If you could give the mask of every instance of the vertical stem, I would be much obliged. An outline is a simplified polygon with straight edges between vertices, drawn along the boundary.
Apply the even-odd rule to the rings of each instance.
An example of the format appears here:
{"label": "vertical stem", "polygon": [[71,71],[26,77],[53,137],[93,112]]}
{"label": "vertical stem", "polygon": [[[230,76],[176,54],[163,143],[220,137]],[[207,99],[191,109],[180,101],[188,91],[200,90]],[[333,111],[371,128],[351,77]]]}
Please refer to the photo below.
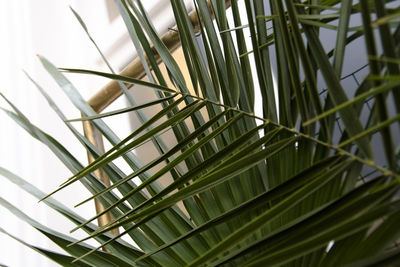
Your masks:
{"label": "vertical stem", "polygon": [[[98,129],[93,126],[90,121],[83,121],[83,128],[85,137],[102,152],[104,152],[104,145],[102,136]],[[100,168],[94,171],[94,175],[100,179],[107,187],[110,186],[110,181],[104,171]],[[98,224],[100,227],[105,225],[112,221],[114,217],[110,213],[106,213],[98,218]],[[105,210],[105,207],[101,204],[99,200],[95,199],[95,208],[97,214]],[[89,164],[95,160],[92,155],[88,151],[88,158]],[[119,235],[119,230],[116,228],[110,231],[113,235]]]}

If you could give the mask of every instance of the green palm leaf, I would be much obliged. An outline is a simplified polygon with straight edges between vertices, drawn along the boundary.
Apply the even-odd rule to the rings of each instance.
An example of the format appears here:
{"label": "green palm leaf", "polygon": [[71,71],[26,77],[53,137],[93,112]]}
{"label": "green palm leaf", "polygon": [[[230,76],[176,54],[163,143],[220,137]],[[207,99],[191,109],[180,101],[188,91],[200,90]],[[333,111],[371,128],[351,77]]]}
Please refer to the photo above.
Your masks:
{"label": "green palm leaf", "polygon": [[[41,63],[84,117],[69,121],[38,84],[34,83],[60,118],[95,160],[85,167],[54,138],[32,124],[27,117],[3,96],[14,111],[3,110],[36,139],[47,145],[72,172],[71,177],[49,194],[45,194],[5,169],[0,168],[0,173],[77,224],[73,231],[82,228],[89,235],[81,240],[74,240],[42,227],[4,200],[0,203],[44,233],[68,252],[70,256],[56,254],[36,247],[31,247],[64,265],[119,266],[129,265],[152,266],[343,266],[363,266],[394,263],[399,257],[399,250],[392,248],[400,235],[397,224],[400,212],[399,199],[400,165],[394,148],[399,146],[399,78],[400,30],[397,22],[399,6],[395,1],[289,1],[226,1],[193,1],[199,29],[194,28],[183,1],[171,1],[186,65],[180,67],[159,36],[140,0],[118,0],[117,5],[150,82],[133,77],[116,74],[109,65],[111,73],[85,69],[57,68],[47,59],[40,57]],[[134,85],[156,92],[156,98],[140,104],[129,94],[130,107],[98,114],[83,98],[64,74],[69,73],[96,75],[117,81],[124,93]],[[105,210],[88,219],[81,217],[52,199],[51,195],[78,181],[82,182],[92,195],[76,204],[83,205],[94,199],[103,203]],[[133,111],[139,116],[140,126],[122,140],[102,119]],[[90,122],[113,146],[104,154],[83,136],[72,123],[78,121]],[[368,54],[361,55],[368,65],[359,84],[356,71],[342,77],[351,67],[348,57],[353,44],[364,46]],[[154,145],[159,154],[144,164],[136,149],[145,144]],[[111,186],[104,185],[92,173],[101,169],[110,177]],[[108,212],[114,216],[107,223],[99,228],[91,222]],[[73,11],[79,22],[104,59],[109,64],[91,36],[81,17]],[[128,173],[121,172],[117,162],[122,159],[131,167]],[[100,243],[97,247],[87,247],[84,242],[92,237]],[[137,245],[137,249],[120,239],[128,234]],[[157,63],[160,59],[165,64],[168,75],[163,76]],[[350,89],[345,80],[353,76],[358,87]],[[158,109],[152,117],[144,116],[143,109]],[[327,44],[323,37],[328,31],[333,38],[333,45]],[[190,80],[185,80],[181,70],[185,66],[189,71]],[[122,232],[115,237],[107,232],[120,227]],[[166,176],[173,179],[161,185]],[[98,252],[104,246],[110,253]],[[196,32],[201,33],[202,39],[197,39]],[[140,183],[132,182],[138,176]],[[231,5],[231,13],[225,9]]]}

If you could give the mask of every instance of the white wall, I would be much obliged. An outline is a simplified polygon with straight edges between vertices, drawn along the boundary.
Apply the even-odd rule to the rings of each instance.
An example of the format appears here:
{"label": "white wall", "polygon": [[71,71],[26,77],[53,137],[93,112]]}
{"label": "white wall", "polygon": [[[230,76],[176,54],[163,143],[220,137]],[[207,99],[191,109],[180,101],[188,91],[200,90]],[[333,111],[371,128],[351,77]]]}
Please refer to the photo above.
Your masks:
{"label": "white wall", "polygon": [[[0,90],[26,114],[32,122],[62,141],[63,145],[71,149],[73,154],[86,165],[86,154],[61,121],[53,113],[36,89],[21,72],[23,68],[43,86],[70,118],[78,117],[80,113],[75,110],[62,92],[40,65],[36,54],[43,55],[58,66],[81,67],[95,69],[103,68],[99,65],[98,55],[67,6],[71,4],[78,10],[85,11],[87,5],[95,5],[96,9],[90,8],[91,12],[97,12],[96,16],[91,16],[89,23],[94,26],[94,19],[108,23],[102,1],[12,0],[14,1],[0,1],[0,59]],[[46,147],[34,140],[3,113],[1,113],[0,165],[19,175],[46,192],[53,190],[71,174],[52,154]],[[0,176],[0,196],[15,205],[30,216],[56,230],[66,233],[74,226],[61,216],[52,211]],[[9,266],[57,266],[46,258],[0,233],[0,263]],[[43,247],[59,250],[45,237],[33,228],[17,219],[6,210],[0,207],[0,227],[30,243]],[[55,197],[71,208],[78,202],[88,196],[88,192],[78,183]],[[76,76],[71,77],[86,99],[105,83],[105,80]],[[91,203],[75,210],[87,218],[94,213],[93,204]],[[1,100],[0,107],[11,108]],[[90,12],[81,12],[83,17]],[[77,236],[84,236],[80,232]]]}

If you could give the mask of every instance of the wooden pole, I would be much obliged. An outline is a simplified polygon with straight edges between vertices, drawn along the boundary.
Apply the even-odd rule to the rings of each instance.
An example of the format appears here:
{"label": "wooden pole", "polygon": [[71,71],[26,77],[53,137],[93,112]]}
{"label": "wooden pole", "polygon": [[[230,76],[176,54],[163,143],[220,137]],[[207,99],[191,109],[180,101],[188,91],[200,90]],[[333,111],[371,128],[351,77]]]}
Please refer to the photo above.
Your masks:
{"label": "wooden pole", "polygon": [[[104,145],[101,133],[90,121],[83,121],[83,126],[84,134],[88,141],[95,145],[103,154],[104,152]],[[109,178],[102,169],[97,169],[94,173],[96,177],[98,177],[108,188],[111,184]],[[110,213],[106,213],[98,218],[98,222],[99,226],[105,225],[109,222],[112,221],[113,217]],[[95,200],[95,204],[96,214],[103,212],[105,208],[99,200]],[[91,163],[95,160],[93,156],[88,152],[87,154],[89,163]],[[110,232],[115,235],[118,235],[119,232],[117,228],[114,229]]]}

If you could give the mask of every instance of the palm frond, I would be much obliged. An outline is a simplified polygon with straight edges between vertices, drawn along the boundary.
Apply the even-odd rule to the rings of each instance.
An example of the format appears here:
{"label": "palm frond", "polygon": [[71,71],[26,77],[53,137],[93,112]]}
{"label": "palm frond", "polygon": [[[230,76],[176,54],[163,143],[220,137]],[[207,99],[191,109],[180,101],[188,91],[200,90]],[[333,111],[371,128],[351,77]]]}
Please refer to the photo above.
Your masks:
{"label": "palm frond", "polygon": [[[13,111],[4,111],[34,137],[48,146],[72,172],[72,176],[47,196],[25,182],[23,187],[54,209],[60,212],[77,225],[72,231],[83,229],[89,234],[81,240],[70,240],[53,233],[50,237],[73,257],[73,262],[99,266],[106,260],[117,266],[137,264],[147,266],[261,266],[268,265],[307,266],[366,266],[377,263],[389,263],[398,260],[399,250],[393,247],[400,234],[397,224],[400,212],[398,194],[400,185],[399,160],[394,148],[399,146],[399,77],[400,27],[394,22],[398,17],[398,4],[394,1],[255,1],[245,0],[242,6],[239,1],[194,1],[195,15],[199,23],[199,29],[194,28],[183,1],[171,1],[186,65],[180,67],[156,31],[140,1],[122,0],[116,2],[150,82],[115,73],[110,65],[110,73],[84,69],[58,68],[42,56],[41,63],[84,117],[77,119],[67,119],[39,85],[35,84],[55,111],[95,160],[85,167],[55,139],[36,127],[7,99]],[[110,79],[118,84],[125,93],[131,86],[155,92],[156,98],[137,104],[130,94],[130,107],[98,114],[83,98],[64,73],[88,74]],[[78,181],[82,182],[89,190],[92,196],[78,202],[77,207],[95,199],[104,205],[105,209],[89,219],[82,218],[52,199],[51,195]],[[141,126],[121,140],[103,119],[127,112],[137,112]],[[357,76],[355,72],[345,75],[353,65],[348,58],[353,44],[365,46],[367,53],[364,57],[367,72],[355,88],[350,88],[344,79]],[[76,130],[71,122],[84,121],[96,127],[112,147],[103,153]],[[159,154],[144,164],[135,150],[145,144],[153,144]],[[101,169],[110,177],[111,183],[108,187],[98,180],[93,173]],[[97,227],[91,222],[106,214],[113,215],[107,224]],[[123,173],[114,161],[122,159],[130,166],[130,173]],[[128,234],[140,248],[136,249],[119,239]],[[3,199],[2,204],[27,221],[32,222]],[[21,184],[21,179],[0,168],[1,174]],[[147,108],[160,108],[153,116],[146,117],[142,111]],[[98,247],[86,247],[84,241],[93,238],[99,242]],[[82,19],[73,11],[92,42],[96,45]],[[166,132],[173,134],[174,145],[167,146]],[[322,36],[330,32],[334,41],[328,45]],[[168,71],[164,76],[157,63],[161,59]],[[189,69],[190,81],[184,78],[182,68]],[[173,178],[166,184],[159,183],[167,176]],[[109,231],[120,228],[120,234],[110,235]],[[97,251],[104,246],[111,254]],[[231,19],[226,7],[231,5]],[[363,20],[353,23],[357,16]],[[140,183],[132,182],[138,176]],[[366,176],[368,169],[374,172]]]}

